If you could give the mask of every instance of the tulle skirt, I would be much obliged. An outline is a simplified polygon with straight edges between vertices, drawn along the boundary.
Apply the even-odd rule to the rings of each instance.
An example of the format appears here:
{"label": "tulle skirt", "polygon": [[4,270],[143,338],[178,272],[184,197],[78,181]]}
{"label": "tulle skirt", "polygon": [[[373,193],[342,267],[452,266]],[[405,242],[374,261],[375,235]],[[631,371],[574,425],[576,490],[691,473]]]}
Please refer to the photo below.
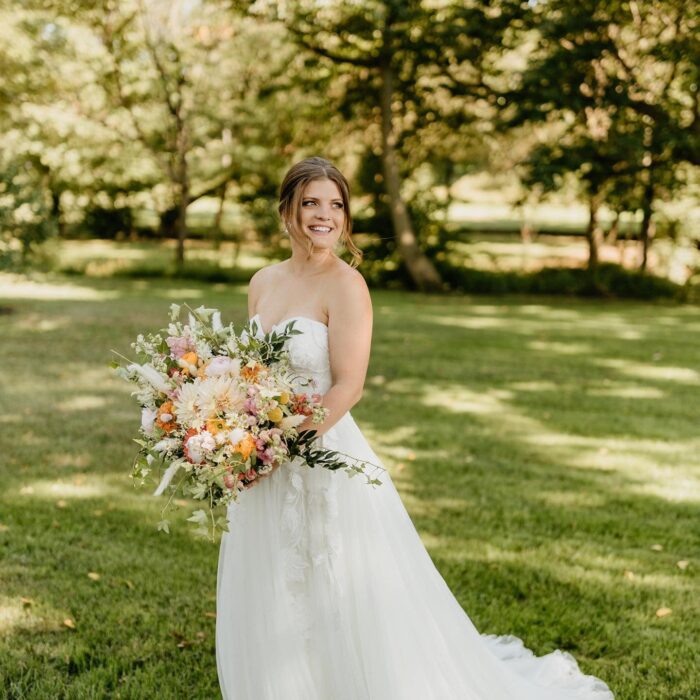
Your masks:
{"label": "tulle skirt", "polygon": [[[388,473],[379,474],[382,486],[369,486],[361,474],[350,479],[346,473],[308,467],[295,461],[285,464],[229,507],[230,532],[223,535],[218,568],[216,640],[217,665],[223,700],[610,700],[614,697],[605,682],[581,672],[571,654],[558,651],[536,658],[517,637],[481,635],[458,603],[428,555]],[[323,446],[380,464],[349,412],[321,438]]]}

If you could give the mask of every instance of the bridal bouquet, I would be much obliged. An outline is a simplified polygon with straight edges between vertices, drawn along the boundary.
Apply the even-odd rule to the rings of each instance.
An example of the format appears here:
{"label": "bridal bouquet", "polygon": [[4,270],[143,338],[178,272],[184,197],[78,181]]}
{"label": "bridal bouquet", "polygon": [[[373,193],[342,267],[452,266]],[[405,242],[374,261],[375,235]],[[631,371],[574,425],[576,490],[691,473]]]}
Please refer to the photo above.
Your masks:
{"label": "bridal bouquet", "polygon": [[308,417],[315,424],[321,423],[327,414],[318,393],[298,392],[295,387],[311,385],[311,380],[292,371],[285,345],[287,338],[300,333],[291,320],[282,331],[258,335],[258,324],[253,319],[237,334],[232,323],[224,327],[219,310],[201,307],[189,310],[187,323],[180,322],[181,307],[172,303],[169,325],[155,334],[139,334],[132,346],[140,361],[111,364],[119,376],[137,386],[132,393],[141,405],[140,435],[135,441],[140,447],[131,472],[136,485],[142,485],[154,474],[160,480],[154,495],[169,494],[157,529],[170,532],[166,512],[178,506],[176,495],[204,502],[188,519],[195,524],[197,534],[214,538],[217,530],[228,530],[224,509],[251,483],[285,462],[298,457],[311,467],[318,466],[332,470],[343,469],[352,477],[362,472],[370,485],[382,484],[367,473],[367,463],[317,445],[316,430],[297,430]]}

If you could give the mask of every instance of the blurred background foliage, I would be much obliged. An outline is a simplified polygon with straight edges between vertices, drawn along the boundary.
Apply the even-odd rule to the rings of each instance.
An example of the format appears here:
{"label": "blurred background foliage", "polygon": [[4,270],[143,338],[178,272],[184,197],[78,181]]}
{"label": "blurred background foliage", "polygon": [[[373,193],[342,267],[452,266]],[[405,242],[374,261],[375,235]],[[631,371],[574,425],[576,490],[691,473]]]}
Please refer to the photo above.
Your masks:
{"label": "blurred background foliage", "polygon": [[698,9],[694,3],[671,0],[620,2],[393,0],[290,0],[281,2],[228,0],[26,0],[21,4],[0,0],[0,267],[16,270],[49,269],[77,274],[175,276],[244,281],[264,262],[285,256],[287,244],[276,215],[276,194],[285,170],[298,159],[319,153],[335,162],[352,180],[356,239],[366,256],[361,269],[372,285],[435,292],[530,292],[693,299],[700,275],[700,126]]}

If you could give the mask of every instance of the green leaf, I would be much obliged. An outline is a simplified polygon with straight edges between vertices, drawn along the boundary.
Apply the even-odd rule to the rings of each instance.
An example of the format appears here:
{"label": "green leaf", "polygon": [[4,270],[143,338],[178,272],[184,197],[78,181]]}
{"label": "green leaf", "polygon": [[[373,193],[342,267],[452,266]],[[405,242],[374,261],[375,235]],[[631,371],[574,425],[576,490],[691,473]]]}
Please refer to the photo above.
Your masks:
{"label": "green leaf", "polygon": [[169,520],[165,519],[158,521],[157,528],[158,531],[163,531],[167,534],[171,533],[170,532],[169,526],[170,524]]}
{"label": "green leaf", "polygon": [[193,511],[192,515],[186,521],[192,522],[204,527],[206,533],[206,527],[208,520],[206,512],[202,508],[197,510]]}

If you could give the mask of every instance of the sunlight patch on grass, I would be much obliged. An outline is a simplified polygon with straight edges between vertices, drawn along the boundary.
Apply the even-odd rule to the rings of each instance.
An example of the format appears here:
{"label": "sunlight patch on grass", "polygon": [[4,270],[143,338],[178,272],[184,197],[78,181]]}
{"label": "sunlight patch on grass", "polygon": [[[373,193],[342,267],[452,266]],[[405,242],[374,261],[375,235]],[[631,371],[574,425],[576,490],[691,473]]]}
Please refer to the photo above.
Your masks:
{"label": "sunlight patch on grass", "polygon": [[700,372],[686,367],[662,366],[636,362],[630,360],[613,358],[605,359],[592,359],[596,364],[616,370],[625,375],[640,379],[649,379],[663,381],[668,381],[682,383],[700,383]]}
{"label": "sunlight patch on grass", "polygon": [[74,451],[69,453],[52,453],[48,465],[60,468],[85,468],[91,463],[91,457],[87,454],[78,454]]}
{"label": "sunlight patch on grass", "polygon": [[440,408],[453,413],[466,413],[493,414],[503,409],[502,401],[514,398],[512,392],[497,389],[481,392],[473,392],[462,386],[456,384],[450,387],[423,387],[422,394],[419,400],[425,406]]}
{"label": "sunlight patch on grass", "polygon": [[3,598],[0,601],[0,637],[9,636],[20,631],[35,631],[39,630],[46,631],[57,627],[57,624],[49,624],[43,619],[35,614],[32,610],[30,605],[25,603],[19,598]]}
{"label": "sunlight patch on grass", "polygon": [[688,477],[679,477],[677,469],[668,469],[666,475],[655,482],[645,481],[630,488],[631,492],[647,496],[651,495],[670,502],[679,503],[700,503],[700,480]]}
{"label": "sunlight patch on grass", "polygon": [[28,299],[52,301],[62,300],[67,301],[106,301],[120,298],[120,292],[111,290],[100,290],[93,287],[81,286],[64,281],[54,284],[47,281],[30,280],[18,275],[14,275],[6,273],[0,273],[0,297],[10,299]]}
{"label": "sunlight patch on grass", "polygon": [[484,304],[469,304],[468,309],[469,313],[474,314],[497,314],[503,311],[502,307],[496,305]]}
{"label": "sunlight patch on grass", "polygon": [[382,446],[394,454],[397,447],[403,449],[404,444],[412,444],[418,428],[414,425],[409,425],[397,426],[389,430],[382,431],[374,430],[370,424],[361,426],[362,431],[366,435],[369,442],[374,446]]}
{"label": "sunlight patch on grass", "polygon": [[55,407],[58,411],[66,412],[97,409],[105,406],[109,403],[104,396],[86,394],[82,394],[57,403]]}
{"label": "sunlight patch on grass", "polygon": [[587,355],[594,351],[591,346],[585,343],[567,343],[551,341],[547,342],[543,341],[530,341],[527,345],[531,350],[549,352],[557,354],[574,355],[580,354]]}
{"label": "sunlight patch on grass", "polygon": [[16,327],[24,331],[33,332],[50,332],[65,329],[70,327],[71,321],[68,317],[62,317],[42,318],[39,314],[31,313],[17,319]]}
{"label": "sunlight patch on grass", "polygon": [[196,289],[184,287],[173,287],[165,290],[164,296],[175,298],[177,303],[179,303],[183,300],[192,298],[193,299],[200,299],[208,296],[206,289]]}
{"label": "sunlight patch on grass", "polygon": [[80,483],[61,481],[38,480],[24,484],[15,495],[27,496],[49,500],[57,498],[66,499],[77,499],[102,498],[108,496],[116,496],[123,497],[123,493],[107,484],[103,479],[94,479]]}
{"label": "sunlight patch on grass", "polygon": [[536,392],[560,390],[561,386],[560,384],[552,381],[527,381],[523,382],[514,382],[506,385],[516,391],[532,391]]}
{"label": "sunlight patch on grass", "polygon": [[[700,502],[700,481],[692,475],[684,472],[678,465],[670,466],[662,466],[659,462],[659,457],[653,454],[642,453],[637,449],[611,451],[607,448],[601,448],[586,452],[582,451],[570,456],[568,462],[573,467],[610,471],[624,475],[628,481],[627,491],[643,495],[652,495],[667,501],[676,502]],[[637,447],[637,440],[630,440],[629,448]]]}
{"label": "sunlight patch on grass", "polygon": [[419,316],[418,320],[443,326],[454,327],[459,327],[474,330],[506,327],[513,321],[505,317],[501,318],[487,317],[469,318],[463,317],[440,315],[442,316]]}
{"label": "sunlight patch on grass", "polygon": [[22,416],[15,414],[13,415],[7,414],[3,415],[0,415],[0,424],[7,423],[5,424],[14,423],[21,423],[25,420]]}
{"label": "sunlight patch on grass", "polygon": [[667,396],[667,392],[654,387],[646,387],[634,385],[618,385],[620,386],[594,389],[587,389],[587,395],[613,397],[627,399],[662,399]]}
{"label": "sunlight patch on grass", "polygon": [[605,506],[606,500],[601,494],[590,492],[553,490],[555,491],[540,491],[535,497],[543,502],[551,505],[569,507],[568,506],[594,508]]}
{"label": "sunlight patch on grass", "polygon": [[537,315],[547,319],[547,321],[556,320],[579,320],[582,315],[580,312],[568,309],[554,309],[550,306],[534,304],[524,304],[518,306],[513,309],[520,314],[528,314]]}

